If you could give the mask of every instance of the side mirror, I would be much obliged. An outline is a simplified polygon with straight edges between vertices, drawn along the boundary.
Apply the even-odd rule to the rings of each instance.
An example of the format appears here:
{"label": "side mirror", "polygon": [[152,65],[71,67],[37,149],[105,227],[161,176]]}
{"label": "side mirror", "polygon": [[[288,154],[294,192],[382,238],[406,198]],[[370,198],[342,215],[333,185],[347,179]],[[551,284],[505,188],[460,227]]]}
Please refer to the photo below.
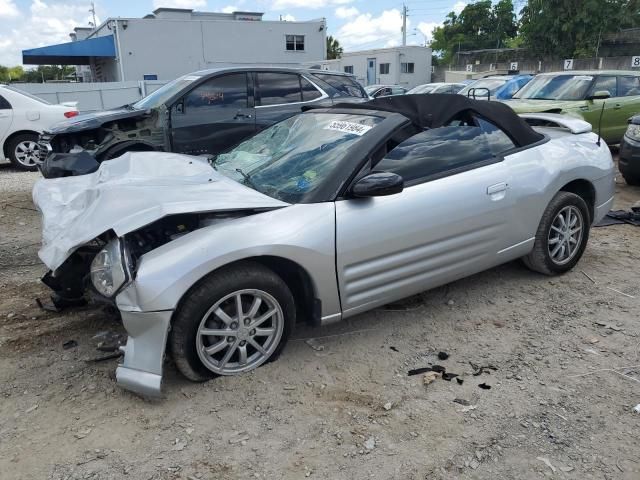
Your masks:
{"label": "side mirror", "polygon": [[402,192],[404,185],[404,181],[402,177],[394,173],[386,172],[373,172],[363,177],[356,182],[351,189],[351,194],[353,197],[362,198],[392,195]]}
{"label": "side mirror", "polygon": [[182,100],[181,100],[175,104],[174,105],[174,112],[178,114],[180,114],[184,113],[184,104]]}
{"label": "side mirror", "polygon": [[610,98],[610,92],[606,91],[607,90],[603,90],[601,91],[597,91],[588,97],[587,96],[587,100],[594,100],[598,99],[599,100],[604,100]]}

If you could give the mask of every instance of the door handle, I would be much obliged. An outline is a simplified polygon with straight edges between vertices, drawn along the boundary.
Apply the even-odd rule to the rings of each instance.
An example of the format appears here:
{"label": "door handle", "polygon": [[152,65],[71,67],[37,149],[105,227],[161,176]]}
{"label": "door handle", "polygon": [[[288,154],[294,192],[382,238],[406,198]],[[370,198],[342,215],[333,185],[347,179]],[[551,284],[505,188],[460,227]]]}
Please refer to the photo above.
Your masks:
{"label": "door handle", "polygon": [[235,116],[234,115],[234,119],[248,119],[252,118],[252,115],[250,114],[246,114],[241,112],[237,112]]}
{"label": "door handle", "polygon": [[9,117],[9,113],[6,113],[0,112],[0,118],[7,118]]}
{"label": "door handle", "polygon": [[508,184],[504,182],[502,182],[497,184],[487,187],[487,195],[494,195],[499,193],[504,192],[508,189]]}
{"label": "door handle", "polygon": [[622,105],[620,104],[615,104],[614,107],[614,109],[621,109],[622,107]]}

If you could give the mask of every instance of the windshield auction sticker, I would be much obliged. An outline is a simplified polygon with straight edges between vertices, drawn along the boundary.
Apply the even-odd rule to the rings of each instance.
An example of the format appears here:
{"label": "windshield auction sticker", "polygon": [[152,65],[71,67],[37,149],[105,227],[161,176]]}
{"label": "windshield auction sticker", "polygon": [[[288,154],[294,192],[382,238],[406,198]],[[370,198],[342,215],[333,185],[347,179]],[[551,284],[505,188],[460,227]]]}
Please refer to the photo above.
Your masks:
{"label": "windshield auction sticker", "polygon": [[373,127],[369,126],[351,122],[343,121],[332,121],[323,129],[333,130],[353,134],[360,136],[364,135],[368,131]]}

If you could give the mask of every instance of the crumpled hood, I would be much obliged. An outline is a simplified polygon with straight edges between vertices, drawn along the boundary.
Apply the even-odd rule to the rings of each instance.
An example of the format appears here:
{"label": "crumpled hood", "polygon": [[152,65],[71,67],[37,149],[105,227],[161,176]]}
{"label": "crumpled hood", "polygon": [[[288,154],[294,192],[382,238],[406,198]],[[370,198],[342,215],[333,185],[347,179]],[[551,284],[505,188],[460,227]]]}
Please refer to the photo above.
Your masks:
{"label": "crumpled hood", "polygon": [[112,230],[119,236],[138,229],[168,215],[183,213],[191,213],[284,207],[288,204],[262,194],[216,172],[204,158],[161,152],[128,152],[122,156],[102,163],[96,172],[79,176],[39,180],[33,188],[33,199],[42,216],[43,245],[38,254],[40,258],[51,270],[55,270],[79,247],[93,240],[104,232]]}
{"label": "crumpled hood", "polygon": [[511,99],[509,99],[511,100],[502,100],[517,113],[526,113],[543,112],[559,110],[563,112],[569,112],[578,111],[579,107],[587,104],[581,100],[574,101],[544,100]]}
{"label": "crumpled hood", "polygon": [[147,110],[119,108],[118,109],[108,110],[83,114],[79,115],[68,120],[64,120],[53,125],[46,129],[46,133],[54,135],[87,130],[98,128],[108,122],[130,118],[143,117],[148,114]]}

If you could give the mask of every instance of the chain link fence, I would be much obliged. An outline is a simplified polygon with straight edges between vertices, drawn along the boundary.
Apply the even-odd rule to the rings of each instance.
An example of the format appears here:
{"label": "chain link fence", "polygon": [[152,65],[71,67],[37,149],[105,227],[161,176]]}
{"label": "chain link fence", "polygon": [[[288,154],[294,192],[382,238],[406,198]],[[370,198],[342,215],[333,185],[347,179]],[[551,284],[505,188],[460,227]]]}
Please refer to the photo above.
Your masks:
{"label": "chain link fence", "polygon": [[[550,60],[522,60],[473,63],[459,63],[455,65],[433,67],[432,82],[453,81],[453,77],[458,80],[466,78],[471,79],[480,78],[492,74],[517,73],[538,73],[577,70],[635,70],[640,71],[640,56],[617,56],[613,57],[603,57]],[[455,75],[446,75],[447,72],[455,72]]]}

